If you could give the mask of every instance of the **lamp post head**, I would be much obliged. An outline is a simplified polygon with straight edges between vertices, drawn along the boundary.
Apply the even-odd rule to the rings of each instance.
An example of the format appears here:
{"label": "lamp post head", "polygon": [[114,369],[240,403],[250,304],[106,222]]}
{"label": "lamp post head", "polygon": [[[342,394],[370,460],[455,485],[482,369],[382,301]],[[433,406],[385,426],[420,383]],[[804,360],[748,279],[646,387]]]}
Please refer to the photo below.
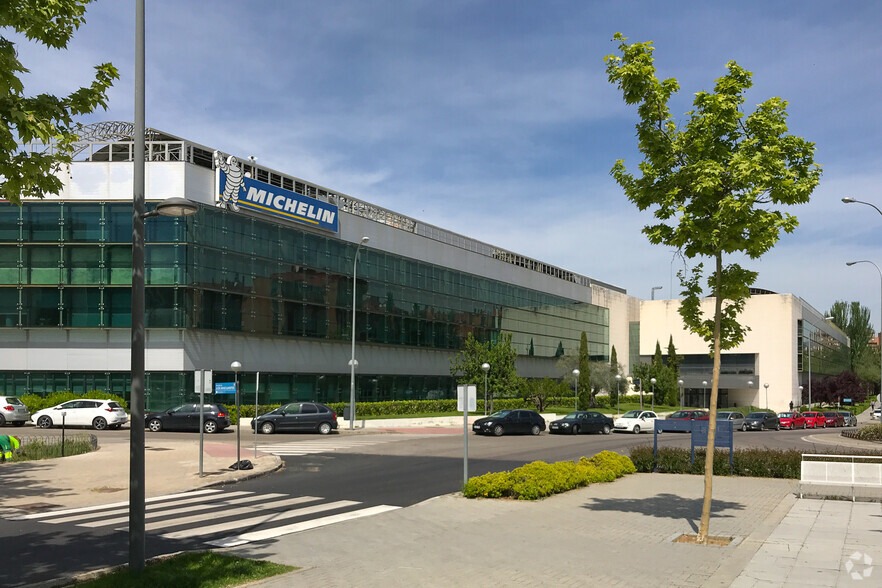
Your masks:
{"label": "lamp post head", "polygon": [[175,197],[171,197],[159,202],[153,210],[143,215],[146,218],[157,216],[170,216],[174,217],[189,216],[197,213],[200,210],[197,204],[185,198]]}
{"label": "lamp post head", "polygon": [[490,364],[485,362],[481,366],[481,368],[485,373],[489,371],[490,367]]}
{"label": "lamp post head", "polygon": [[622,376],[619,374],[616,374],[615,378],[618,382],[619,381],[622,379]]}
{"label": "lamp post head", "polygon": [[367,236],[363,236],[361,239],[361,244],[366,244],[371,239]]}
{"label": "lamp post head", "polygon": [[572,373],[576,376],[578,376],[580,374],[580,370],[578,369],[573,369]]}
{"label": "lamp post head", "polygon": [[242,364],[238,361],[233,361],[230,366],[232,370],[234,373],[238,373],[242,368]]}
{"label": "lamp post head", "polygon": [[801,385],[797,387],[799,388],[798,389],[801,391],[803,391],[804,387]]}
{"label": "lamp post head", "polygon": [[764,386],[767,390],[769,386],[769,384],[768,383],[764,383]]}
{"label": "lamp post head", "polygon": [[707,381],[702,381],[703,386],[707,386]]}
{"label": "lamp post head", "polygon": [[855,261],[849,261],[851,262],[846,262],[847,267],[848,266],[852,266],[859,262]]}
{"label": "lamp post head", "polygon": [[678,384],[682,386],[684,383],[684,382],[681,378],[679,381],[678,379]]}
{"label": "lamp post head", "polygon": [[653,385],[657,382],[656,378],[651,378],[650,381],[652,385],[653,383]]}
{"label": "lamp post head", "polygon": [[754,382],[751,380],[750,380],[747,382],[749,386],[753,386]]}
{"label": "lamp post head", "polygon": [[853,198],[849,197],[843,197],[841,200],[842,202],[847,204],[856,202]]}
{"label": "lamp post head", "polygon": [[358,367],[358,360],[353,358],[348,362],[348,365],[352,367]]}

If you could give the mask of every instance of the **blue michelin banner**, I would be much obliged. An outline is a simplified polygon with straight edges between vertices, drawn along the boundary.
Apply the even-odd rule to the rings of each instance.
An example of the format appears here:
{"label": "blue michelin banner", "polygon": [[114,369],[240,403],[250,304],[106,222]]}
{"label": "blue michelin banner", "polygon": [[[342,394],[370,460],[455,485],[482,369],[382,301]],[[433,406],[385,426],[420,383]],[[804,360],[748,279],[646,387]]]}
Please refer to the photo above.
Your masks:
{"label": "blue michelin banner", "polygon": [[219,207],[235,211],[245,208],[280,217],[334,232],[338,232],[338,206],[244,176],[244,167],[236,157],[230,156],[223,160],[215,151],[215,161],[217,172],[217,184],[216,189]]}

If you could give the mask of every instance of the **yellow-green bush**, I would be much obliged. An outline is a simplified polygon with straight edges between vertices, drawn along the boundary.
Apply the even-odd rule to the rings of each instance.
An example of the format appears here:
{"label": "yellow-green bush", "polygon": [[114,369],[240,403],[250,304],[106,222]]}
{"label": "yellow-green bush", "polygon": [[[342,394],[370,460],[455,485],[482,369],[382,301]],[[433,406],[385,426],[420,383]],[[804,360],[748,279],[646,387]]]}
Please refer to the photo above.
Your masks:
{"label": "yellow-green bush", "polygon": [[524,500],[533,500],[599,482],[609,482],[628,473],[634,473],[636,469],[630,459],[610,451],[604,451],[590,458],[583,457],[577,462],[565,461],[549,464],[542,461],[532,462],[508,472],[498,472],[470,478],[463,488],[463,495],[469,498],[483,497],[490,498],[508,497]]}

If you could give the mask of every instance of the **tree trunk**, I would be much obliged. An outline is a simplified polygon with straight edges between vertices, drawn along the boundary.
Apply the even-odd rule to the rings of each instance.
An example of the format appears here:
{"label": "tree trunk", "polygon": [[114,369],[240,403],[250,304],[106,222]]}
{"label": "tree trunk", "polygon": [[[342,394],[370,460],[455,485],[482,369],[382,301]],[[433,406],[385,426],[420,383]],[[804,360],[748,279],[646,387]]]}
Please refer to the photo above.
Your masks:
{"label": "tree trunk", "polygon": [[705,483],[703,504],[698,536],[698,543],[707,543],[709,532],[709,524],[712,496],[713,469],[715,446],[715,435],[719,379],[721,358],[721,318],[722,300],[720,296],[721,287],[722,259],[722,254],[718,252],[716,256],[714,319],[714,331],[713,348],[714,354],[712,380],[712,388],[710,400],[708,434],[706,449],[705,468]]}

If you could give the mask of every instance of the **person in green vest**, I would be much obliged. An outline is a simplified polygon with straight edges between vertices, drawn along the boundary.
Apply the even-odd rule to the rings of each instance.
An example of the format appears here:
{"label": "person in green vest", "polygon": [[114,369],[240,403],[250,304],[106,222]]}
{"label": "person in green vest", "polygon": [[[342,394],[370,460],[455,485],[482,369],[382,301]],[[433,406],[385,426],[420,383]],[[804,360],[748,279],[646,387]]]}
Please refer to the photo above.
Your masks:
{"label": "person in green vest", "polygon": [[11,461],[13,452],[20,447],[20,441],[16,436],[0,435],[0,462],[9,460]]}

